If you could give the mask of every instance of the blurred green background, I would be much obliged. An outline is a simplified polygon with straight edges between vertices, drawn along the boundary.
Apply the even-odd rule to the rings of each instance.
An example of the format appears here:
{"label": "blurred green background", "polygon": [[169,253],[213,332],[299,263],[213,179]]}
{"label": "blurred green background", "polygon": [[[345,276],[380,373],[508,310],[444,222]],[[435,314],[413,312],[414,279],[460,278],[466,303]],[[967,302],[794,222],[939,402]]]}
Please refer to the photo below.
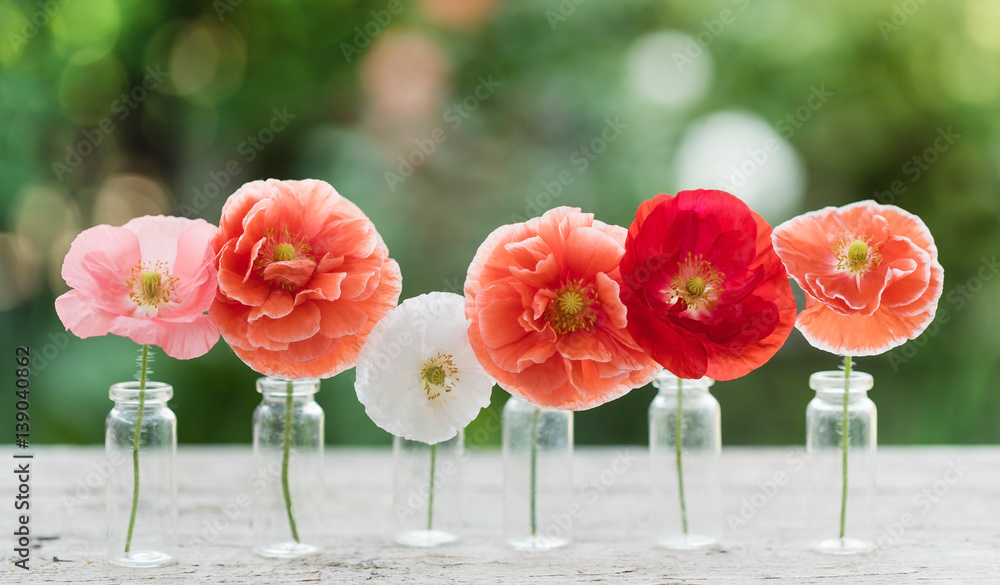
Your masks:
{"label": "blurred green background", "polygon": [[[295,1],[0,0],[0,325],[3,330],[0,441],[13,440],[14,345],[33,347],[31,426],[34,443],[101,443],[109,384],[134,376],[135,344],[118,338],[80,340],[63,331],[51,304],[66,288],[59,275],[62,258],[75,235],[89,226],[160,213],[203,217],[216,224],[225,198],[242,183],[259,178],[323,178],[371,215],[403,270],[404,298],[435,290],[459,291],[477,245],[497,226],[535,216],[556,205],[576,205],[610,223],[628,226],[637,204],[657,193],[702,187],[730,189],[775,224],[804,211],[869,198],[896,204],[923,217],[936,238],[947,279],[937,321],[920,339],[882,356],[859,360],[859,368],[875,375],[881,443],[993,443],[1000,439],[1000,281],[995,258],[1000,249],[1000,3],[990,0],[942,2],[846,0],[819,3],[784,0],[655,1],[651,0],[457,0]],[[726,444],[801,444],[810,372],[837,367],[838,359],[809,347],[796,331],[771,363],[737,381],[716,384]],[[208,355],[186,363],[157,354],[154,378],[174,385],[181,442],[250,442],[255,374],[221,341]],[[646,442],[645,413],[654,391],[647,386],[601,408],[577,414],[576,437],[580,444]],[[352,370],[325,381],[318,399],[326,411],[329,443],[386,444],[390,438],[367,419],[354,394]],[[472,442],[498,444],[499,434],[489,430],[507,394],[496,389],[493,404],[469,429]]]}

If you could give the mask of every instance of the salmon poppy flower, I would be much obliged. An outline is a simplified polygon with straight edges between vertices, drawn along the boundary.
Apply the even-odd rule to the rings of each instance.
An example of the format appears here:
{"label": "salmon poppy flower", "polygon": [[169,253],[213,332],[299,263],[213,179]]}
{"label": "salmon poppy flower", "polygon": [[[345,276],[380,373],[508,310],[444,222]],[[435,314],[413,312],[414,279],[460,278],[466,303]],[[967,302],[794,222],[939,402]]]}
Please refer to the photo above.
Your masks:
{"label": "salmon poppy flower", "polygon": [[772,248],[770,226],[738,198],[721,190],[682,191],[675,196],[662,194],[641,204],[629,229],[620,271],[625,285],[621,295],[628,309],[628,328],[636,342],[659,363],[679,378],[729,380],[745,375],[772,358],[792,331],[796,308],[786,271]]}
{"label": "salmon poppy flower", "polygon": [[869,200],[837,208],[829,207],[793,218],[777,227],[773,235],[774,247],[788,271],[806,294],[806,309],[799,314],[796,325],[811,345],[837,355],[848,356],[878,355],[919,335],[932,323],[943,288],[943,271],[932,235],[920,218],[895,206],[878,204]]}
{"label": "salmon poppy flower", "polygon": [[139,344],[158,346],[169,356],[179,359],[191,359],[207,353],[219,339],[219,330],[206,313],[214,297],[216,285],[215,270],[212,264],[213,251],[210,244],[216,228],[207,221],[165,216],[146,216],[133,219],[121,227],[99,225],[81,232],[73,241],[62,266],[62,277],[72,289],[55,300],[55,309],[65,327],[81,338],[113,334],[127,337]]}
{"label": "salmon poppy flower", "polygon": [[621,282],[619,266],[626,234],[624,228],[608,225],[575,208],[558,207],[526,222],[503,226],[494,231],[479,248],[471,264],[465,285],[466,314],[472,321],[468,334],[476,355],[487,372],[507,391],[537,406],[565,410],[583,410],[603,404],[651,381],[660,369],[632,339],[626,328],[626,310],[619,297]]}
{"label": "salmon poppy flower", "polygon": [[289,379],[329,377],[354,365],[366,337],[379,319],[395,307],[401,290],[401,273],[373,224],[358,207],[321,180],[283,181],[271,180],[246,183],[227,200],[213,244],[218,270],[218,294],[209,312],[218,324],[223,337],[243,361],[262,374]]}

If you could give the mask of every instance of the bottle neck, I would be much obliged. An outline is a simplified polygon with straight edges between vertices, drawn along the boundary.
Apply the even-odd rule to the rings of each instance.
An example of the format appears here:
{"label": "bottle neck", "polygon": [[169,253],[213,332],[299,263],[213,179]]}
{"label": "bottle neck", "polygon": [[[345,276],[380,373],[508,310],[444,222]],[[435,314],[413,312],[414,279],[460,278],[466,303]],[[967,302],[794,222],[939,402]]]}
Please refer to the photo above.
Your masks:
{"label": "bottle neck", "polygon": [[286,404],[290,393],[294,404],[314,402],[316,393],[320,387],[319,379],[305,379],[291,380],[268,377],[258,378],[256,385],[257,390],[262,396],[264,402]]}
{"label": "bottle neck", "polygon": [[692,396],[709,393],[709,388],[714,382],[711,378],[689,379],[682,379],[678,378],[667,370],[663,370],[655,379],[653,384],[658,390],[658,395],[667,396],[677,395],[680,390],[685,396]]}
{"label": "bottle neck", "polygon": [[869,374],[852,370],[850,377],[846,377],[844,371],[835,370],[814,373],[810,378],[810,386],[816,393],[817,398],[836,403],[843,403],[846,394],[848,403],[867,398],[867,393],[873,386],[873,377]]}
{"label": "bottle neck", "polygon": [[144,389],[140,388],[140,383],[135,381],[112,384],[109,393],[110,399],[114,401],[117,408],[138,408],[140,401],[145,408],[161,407],[166,405],[167,401],[172,398],[173,390],[171,385],[160,382],[146,382]]}

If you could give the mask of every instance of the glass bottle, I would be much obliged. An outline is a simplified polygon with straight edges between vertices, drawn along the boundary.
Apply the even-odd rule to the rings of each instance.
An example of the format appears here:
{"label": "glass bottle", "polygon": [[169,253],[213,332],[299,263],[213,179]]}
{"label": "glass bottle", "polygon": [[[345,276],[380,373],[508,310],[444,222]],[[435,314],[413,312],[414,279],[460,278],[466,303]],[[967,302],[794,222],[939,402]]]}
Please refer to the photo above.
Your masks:
{"label": "glass bottle", "polygon": [[570,543],[573,518],[570,513],[573,493],[572,464],[573,436],[573,412],[540,408],[512,396],[504,406],[502,415],[504,476],[504,514],[505,536],[509,544],[519,550],[544,551],[564,546]]}
{"label": "glass bottle", "polygon": [[653,505],[654,539],[657,545],[678,550],[701,549],[717,545],[722,537],[723,517],[720,482],[721,468],[721,438],[720,405],[708,390],[714,381],[707,378],[695,380],[678,378],[664,369],[653,382],[659,391],[649,408],[649,429],[651,478]]}
{"label": "glass bottle", "polygon": [[[860,372],[852,372],[848,381],[843,371],[825,371],[814,373],[810,378],[810,387],[817,392],[806,411],[807,453],[811,478],[809,511],[811,542],[815,550],[835,554],[849,554],[869,551],[874,548],[875,521],[877,420],[875,404],[866,395],[873,386],[873,376]],[[847,452],[843,448],[845,406],[847,415]]]}
{"label": "glass bottle", "polygon": [[107,483],[108,561],[115,565],[129,567],[156,567],[176,563],[177,490],[176,485],[176,417],[167,404],[173,393],[171,385],[147,381],[145,390],[140,391],[140,382],[123,382],[111,386],[109,395],[115,404],[106,419],[105,447],[110,470]]}
{"label": "glass bottle", "polygon": [[464,433],[461,429],[456,436],[451,439],[431,445],[418,441],[411,441],[398,437],[394,438],[394,494],[393,513],[397,530],[395,541],[401,544],[418,547],[430,547],[456,542],[462,525],[462,471],[464,456]]}
{"label": "glass bottle", "polygon": [[323,472],[324,412],[314,399],[321,383],[316,379],[288,380],[266,377],[257,380],[256,386],[263,398],[253,414],[253,432],[255,479],[253,527],[255,552],[261,556],[275,558],[292,558],[319,553],[324,519]]}

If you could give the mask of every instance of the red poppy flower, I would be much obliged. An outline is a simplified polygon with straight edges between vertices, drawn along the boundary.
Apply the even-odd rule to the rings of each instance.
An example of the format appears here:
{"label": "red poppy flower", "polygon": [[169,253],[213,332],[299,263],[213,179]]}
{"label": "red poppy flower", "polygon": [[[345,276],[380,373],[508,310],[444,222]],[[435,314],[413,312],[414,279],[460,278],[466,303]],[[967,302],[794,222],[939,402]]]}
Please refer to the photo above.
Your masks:
{"label": "red poppy flower", "polygon": [[782,345],[793,328],[796,309],[787,273],[771,245],[771,226],[732,194],[711,189],[679,192],[676,197],[664,193],[641,204],[630,227],[621,266],[623,282],[622,297],[628,311],[628,328],[634,340],[663,366],[680,378],[693,379],[707,376],[717,380],[730,380],[744,375],[768,361]]}

